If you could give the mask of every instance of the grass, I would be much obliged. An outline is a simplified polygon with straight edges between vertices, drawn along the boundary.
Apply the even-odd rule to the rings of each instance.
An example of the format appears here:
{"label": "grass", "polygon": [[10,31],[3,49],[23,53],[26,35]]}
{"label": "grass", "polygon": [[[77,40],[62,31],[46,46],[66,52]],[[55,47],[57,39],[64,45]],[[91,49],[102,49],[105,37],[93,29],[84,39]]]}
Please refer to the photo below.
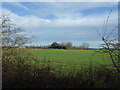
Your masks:
{"label": "grass", "polygon": [[37,64],[41,64],[39,63],[43,61],[46,62],[44,61],[49,61],[54,68],[58,68],[58,67],[62,66],[62,68],[69,70],[73,69],[73,67],[77,69],[90,67],[90,65],[97,67],[97,66],[101,65],[105,65],[112,64],[110,59],[107,55],[103,55],[99,53],[95,53],[95,51],[93,50],[47,50],[33,49],[29,49],[31,50],[27,50],[38,60]]}

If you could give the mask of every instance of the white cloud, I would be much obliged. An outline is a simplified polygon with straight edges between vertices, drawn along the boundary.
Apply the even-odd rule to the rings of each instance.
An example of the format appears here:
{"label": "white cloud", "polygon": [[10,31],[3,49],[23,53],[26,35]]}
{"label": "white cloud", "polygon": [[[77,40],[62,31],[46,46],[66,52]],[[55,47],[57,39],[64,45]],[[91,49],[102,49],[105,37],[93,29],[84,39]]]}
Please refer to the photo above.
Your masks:
{"label": "white cloud", "polygon": [[[31,27],[41,26],[39,27],[51,26],[51,27],[53,26],[58,27],[71,26],[69,27],[74,26],[93,26],[102,25],[105,18],[106,19],[108,15],[108,13],[106,13],[102,15],[98,15],[94,14],[86,16],[87,17],[82,17],[82,15],[78,14],[67,15],[67,14],[59,17],[58,19],[53,20],[49,19],[45,19],[34,16],[20,16],[14,13],[10,14],[10,17],[15,24],[17,21],[18,25],[28,24],[30,28]],[[113,12],[110,18],[110,22],[111,24],[116,23],[117,23],[117,17],[118,13],[117,12]],[[4,9],[3,11],[8,14],[9,13],[11,12],[8,10],[6,10]],[[99,23],[96,23],[97,22]]]}
{"label": "white cloud", "polygon": [[[34,43],[41,41],[47,42],[50,41],[74,41],[78,42],[80,39],[80,42],[85,42],[83,41],[92,42],[97,42],[95,41],[100,40],[98,34],[97,36],[97,32],[90,27],[100,27],[100,30],[103,23],[104,19],[106,19],[108,15],[108,13],[103,13],[105,14],[99,15],[93,14],[86,16],[83,17],[81,13],[79,14],[68,13],[70,12],[69,10],[67,14],[66,12],[58,14],[57,11],[55,13],[58,18],[54,20],[48,19],[40,18],[36,16],[20,16],[14,13],[10,14],[10,17],[13,22],[14,23],[21,27],[26,29],[27,34],[33,34],[37,35],[36,38],[37,38],[35,42],[34,40]],[[117,23],[117,12],[113,12],[110,19],[109,24],[109,28],[114,27]],[[5,13],[9,13],[11,11],[4,9]],[[91,7],[93,8],[92,5]],[[59,7],[61,7],[60,5]]]}
{"label": "white cloud", "polygon": [[[30,11],[30,9],[29,9],[25,6],[23,5],[19,2],[5,2],[12,5],[13,5],[13,6],[22,8],[26,10],[26,11]],[[1,2],[1,4],[2,4],[2,3]]]}
{"label": "white cloud", "polygon": [[66,2],[61,2],[57,3],[59,2],[55,2],[53,3],[41,3],[43,4],[37,3],[33,3],[33,5],[34,5],[38,8],[33,9],[35,8],[31,8],[31,12],[37,16],[43,16],[43,17],[48,15],[52,15],[51,14],[56,17],[59,18],[64,18],[68,17],[66,18],[71,17],[69,18],[73,17],[71,18],[76,17],[80,17],[84,14],[80,12],[86,10],[94,9],[102,7],[110,8],[111,10],[111,7],[116,6],[117,6],[118,3],[109,3],[105,2],[107,3],[103,2],[102,3],[96,2],[90,2],[92,3],[88,2],[90,3],[86,2],[79,2],[81,3],[76,2],[72,2],[64,3]]}
{"label": "white cloud", "polygon": [[20,7],[28,11],[30,11],[28,8],[18,2],[12,2],[8,4],[11,4],[17,7]]}

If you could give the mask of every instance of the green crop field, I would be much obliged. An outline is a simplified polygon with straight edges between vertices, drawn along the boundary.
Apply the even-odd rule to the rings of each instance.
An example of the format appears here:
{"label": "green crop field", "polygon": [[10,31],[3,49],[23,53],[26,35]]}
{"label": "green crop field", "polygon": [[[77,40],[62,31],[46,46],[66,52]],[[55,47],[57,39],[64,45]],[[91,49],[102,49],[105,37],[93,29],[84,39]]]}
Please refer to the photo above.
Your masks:
{"label": "green crop field", "polygon": [[32,55],[36,58],[38,66],[41,62],[45,61],[43,62],[49,63],[46,61],[49,61],[50,65],[51,65],[55,68],[62,67],[62,68],[64,67],[66,69],[72,69],[73,67],[76,68],[80,68],[78,69],[88,67],[91,65],[92,66],[97,66],[105,64],[111,64],[111,60],[110,59],[107,55],[103,54],[103,55],[99,53],[97,53],[93,50],[47,50],[33,49],[29,49],[31,50],[27,50],[32,53]]}

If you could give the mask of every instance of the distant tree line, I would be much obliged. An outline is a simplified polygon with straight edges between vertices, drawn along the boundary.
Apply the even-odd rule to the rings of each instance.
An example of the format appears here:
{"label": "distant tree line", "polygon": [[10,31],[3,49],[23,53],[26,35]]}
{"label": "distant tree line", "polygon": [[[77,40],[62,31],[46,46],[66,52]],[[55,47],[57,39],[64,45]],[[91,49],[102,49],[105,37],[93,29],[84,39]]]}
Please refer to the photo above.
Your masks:
{"label": "distant tree line", "polygon": [[74,45],[70,42],[65,42],[67,43],[63,42],[62,43],[54,42],[50,45],[43,46],[41,45],[34,45],[26,46],[26,48],[31,48],[44,49],[68,49],[66,50],[73,49],[89,49],[89,44],[87,43],[82,43],[82,45],[78,46],[72,46]]}

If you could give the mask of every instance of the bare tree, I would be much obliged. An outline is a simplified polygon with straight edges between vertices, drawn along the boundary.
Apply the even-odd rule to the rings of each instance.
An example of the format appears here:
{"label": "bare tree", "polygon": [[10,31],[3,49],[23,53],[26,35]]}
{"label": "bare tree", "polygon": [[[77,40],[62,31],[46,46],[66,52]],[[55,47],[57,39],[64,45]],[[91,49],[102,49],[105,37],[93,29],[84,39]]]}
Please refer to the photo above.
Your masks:
{"label": "bare tree", "polygon": [[104,24],[103,31],[102,35],[97,29],[96,29],[99,35],[103,42],[102,47],[103,48],[99,51],[103,53],[108,53],[110,58],[111,58],[113,64],[117,71],[120,72],[120,60],[119,49],[120,45],[119,41],[118,34],[114,36],[111,36],[114,34],[112,33],[116,31],[114,30],[118,30],[116,29],[120,26],[119,25],[117,26],[108,33],[107,34],[107,29],[110,16],[112,12],[112,10],[111,10]]}
{"label": "bare tree", "polygon": [[14,56],[20,54],[20,49],[14,49],[16,48],[20,48],[24,46],[25,44],[30,43],[29,41],[30,37],[28,36],[27,38],[25,35],[21,34],[22,30],[23,32],[24,30],[18,27],[14,24],[12,22],[9,16],[9,15],[2,14],[1,16],[0,14],[0,27],[1,31],[2,35],[1,33],[1,38],[2,40],[0,42],[2,43],[1,45],[3,49],[2,52],[3,50],[2,55],[3,53],[2,58],[2,59],[8,61]]}
{"label": "bare tree", "polygon": [[89,43],[83,42],[82,45],[83,49],[88,49],[89,47]]}
{"label": "bare tree", "polygon": [[20,32],[25,31],[23,29],[19,28],[17,28],[15,24],[13,24],[9,17],[5,15],[1,15],[0,18],[1,19],[0,22],[1,20],[0,29],[2,29],[2,36],[1,34],[2,40],[2,47],[15,47],[13,48],[17,47],[21,47],[27,43],[28,43],[28,41],[29,39],[23,35],[20,34]]}
{"label": "bare tree", "polygon": [[66,45],[66,49],[72,49],[73,47],[71,42],[67,42]]}

